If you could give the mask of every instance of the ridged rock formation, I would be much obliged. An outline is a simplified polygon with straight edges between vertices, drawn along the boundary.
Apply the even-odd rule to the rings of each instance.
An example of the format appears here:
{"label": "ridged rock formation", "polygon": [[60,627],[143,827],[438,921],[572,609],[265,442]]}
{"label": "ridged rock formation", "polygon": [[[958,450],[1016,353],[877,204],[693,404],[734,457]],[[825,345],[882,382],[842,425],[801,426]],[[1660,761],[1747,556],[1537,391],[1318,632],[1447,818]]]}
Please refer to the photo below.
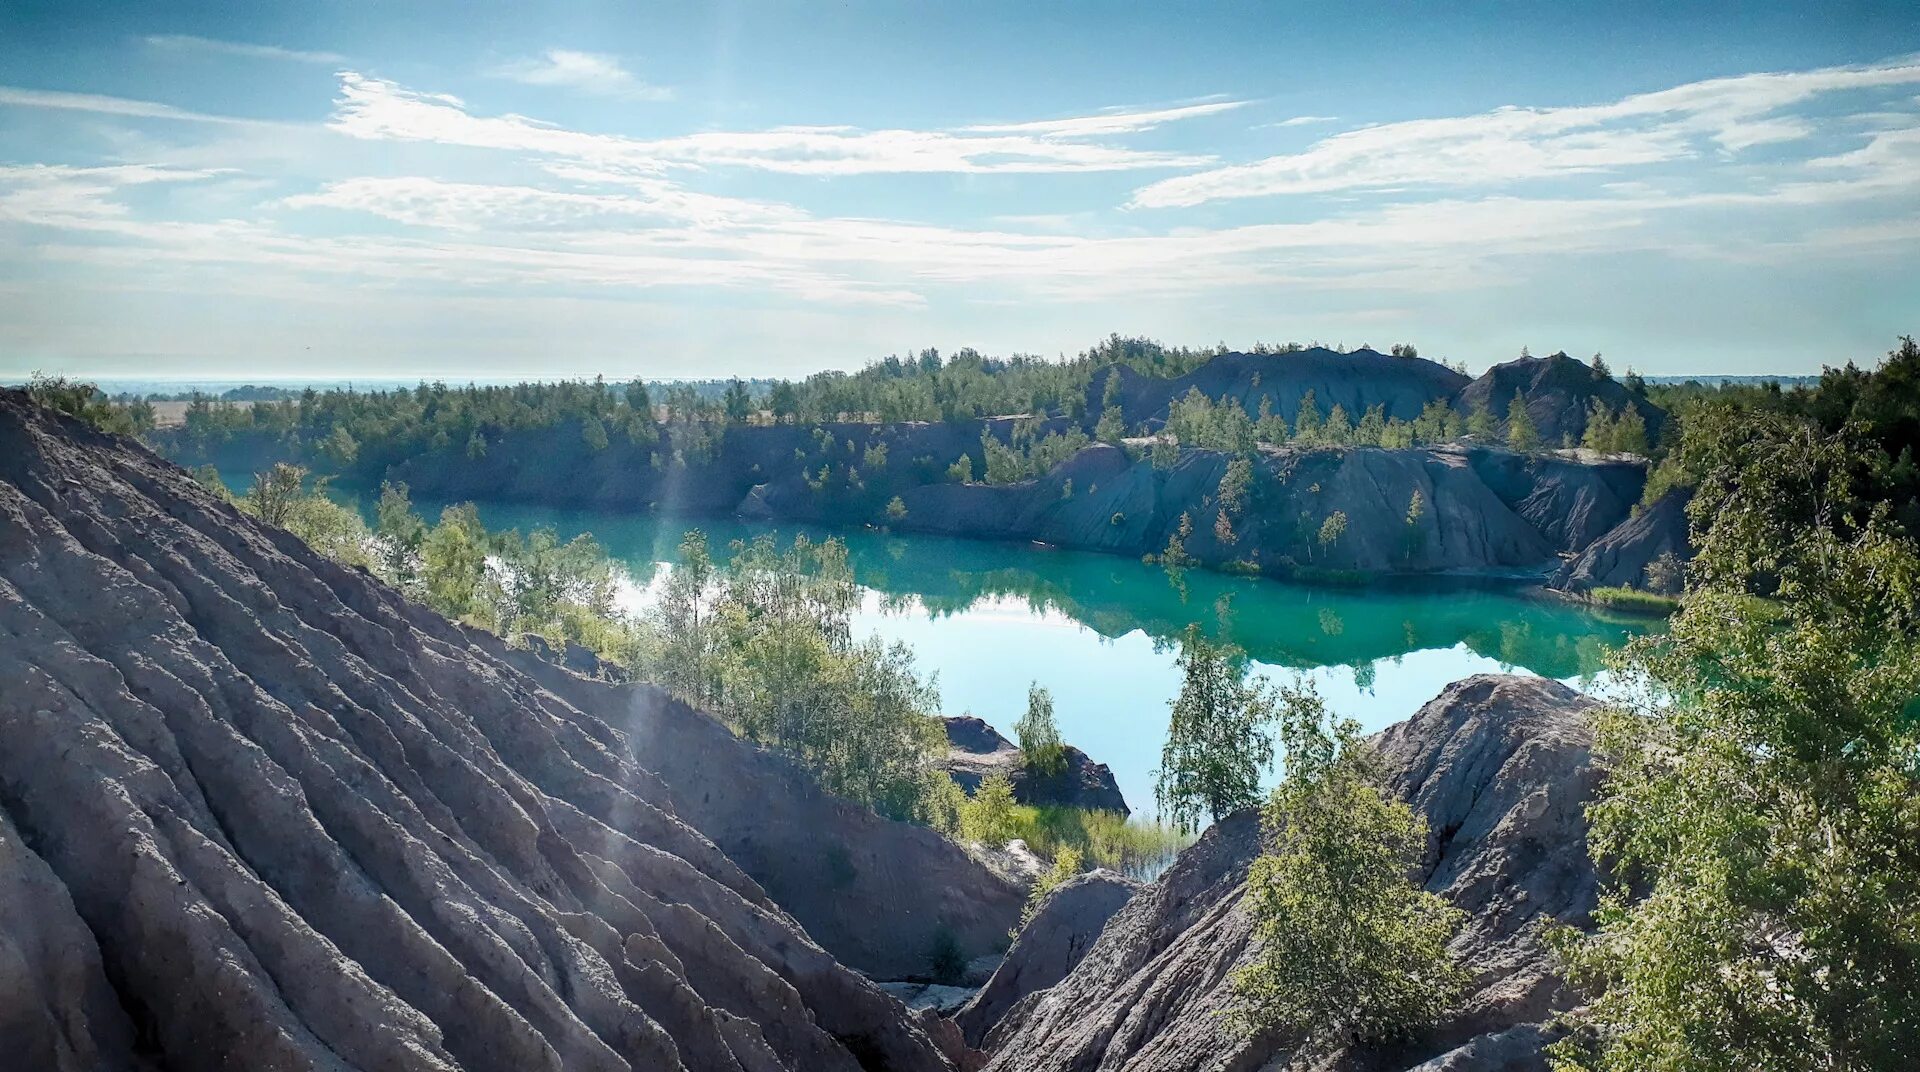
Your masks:
{"label": "ridged rock formation", "polygon": [[1547,357],[1524,357],[1492,366],[1462,389],[1454,401],[1454,409],[1465,415],[1484,405],[1504,436],[1508,429],[1508,412],[1514,398],[1519,396],[1544,445],[1556,446],[1569,439],[1577,445],[1584,435],[1592,405],[1595,399],[1616,416],[1632,405],[1645,423],[1648,444],[1657,443],[1666,413],[1644,397],[1630,393],[1624,384],[1561,352]]}
{"label": "ridged rock formation", "polygon": [[[693,1070],[943,1070],[949,1062],[905,1009],[822,950],[761,885],[676,812],[676,794],[608,722],[520,668],[533,656],[448,622],[204,494],[181,469],[6,393],[0,393],[0,1058],[9,1067],[70,1069]],[[720,785],[774,813],[787,804],[781,783]],[[754,755],[741,743],[713,736],[709,746]]]}
{"label": "ridged rock formation", "polygon": [[1580,554],[1565,563],[1554,579],[1554,587],[1582,593],[1596,587],[1623,586],[1677,594],[1679,577],[1668,577],[1664,586],[1655,585],[1648,576],[1648,566],[1663,556],[1671,554],[1676,562],[1685,563],[1693,556],[1687,507],[1692,498],[1689,490],[1676,487],[1586,547]]}
{"label": "ridged rock formation", "polygon": [[[1337,1053],[1328,1067],[1361,1069],[1539,1069],[1552,1015],[1576,1000],[1556,976],[1535,925],[1550,919],[1585,925],[1595,902],[1596,878],[1585,849],[1584,805],[1596,784],[1583,712],[1591,702],[1559,684],[1541,679],[1483,675],[1456,683],[1412,717],[1374,739],[1390,771],[1390,787],[1428,818],[1432,838],[1420,871],[1425,884],[1471,914],[1453,947],[1476,976],[1470,995],[1442,1025],[1399,1047]],[[990,1069],[1000,1072],[1099,1069],[1105,1072],[1241,1072],[1287,1068],[1298,1039],[1239,1036],[1220,1012],[1230,1005],[1229,977],[1248,955],[1251,923],[1240,907],[1247,868],[1260,849],[1258,815],[1251,808],[1216,824],[1159,880],[1141,889],[1109,920],[1096,943],[1060,983],[1018,1004],[989,1035]]]}
{"label": "ridged rock formation", "polygon": [[979,992],[953,1017],[969,1046],[981,1048],[989,1032],[1020,1002],[1055,985],[1082,960],[1097,939],[1106,923],[1140,889],[1140,882],[1101,868],[1072,878],[1048,893],[1031,919],[1022,927],[1013,947]]}

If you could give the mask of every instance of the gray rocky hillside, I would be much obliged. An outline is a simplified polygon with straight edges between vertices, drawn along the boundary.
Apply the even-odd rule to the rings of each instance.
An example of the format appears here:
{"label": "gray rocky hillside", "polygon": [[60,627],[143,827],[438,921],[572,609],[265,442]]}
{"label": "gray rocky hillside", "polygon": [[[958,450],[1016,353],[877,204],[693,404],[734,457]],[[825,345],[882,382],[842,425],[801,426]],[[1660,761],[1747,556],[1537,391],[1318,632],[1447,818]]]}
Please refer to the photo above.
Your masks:
{"label": "gray rocky hillside", "polygon": [[[1374,738],[1390,772],[1390,787],[1427,817],[1431,840],[1418,878],[1471,916],[1453,948],[1476,977],[1462,1005],[1437,1028],[1394,1048],[1347,1049],[1320,1067],[1381,1070],[1545,1070],[1542,1048],[1552,1037],[1554,1014],[1578,1000],[1557,976],[1537,929],[1548,920],[1587,924],[1596,899],[1596,876],[1586,852],[1584,808],[1596,784],[1584,714],[1591,702],[1554,681],[1485,674],[1456,683],[1406,721]],[[1126,898],[1059,982],[1022,995],[1000,988],[991,1008],[962,1014],[969,1038],[984,1039],[995,1072],[1047,1072],[1098,1068],[1107,1072],[1239,1072],[1289,1068],[1298,1039],[1241,1035],[1221,1013],[1231,1002],[1229,978],[1249,952],[1251,921],[1239,906],[1249,865],[1261,848],[1257,812],[1251,808],[1214,825],[1160,879]],[[1017,945],[1008,966],[1022,959]]]}
{"label": "gray rocky hillside", "polygon": [[[951,1063],[917,1019],[835,956],[904,966],[941,925],[983,945],[1018,913],[1019,894],[930,833],[845,813],[708,720],[645,690],[588,682],[428,612],[205,494],[187,474],[128,441],[108,437],[0,392],[0,981],[0,1065],[23,1069],[738,1070],[941,1070]],[[896,913],[911,922],[852,940],[850,918],[783,895],[806,882],[782,871],[797,824],[813,823],[814,856],[845,854],[837,896],[873,918]],[[737,815],[748,805],[772,822],[751,854]]]}

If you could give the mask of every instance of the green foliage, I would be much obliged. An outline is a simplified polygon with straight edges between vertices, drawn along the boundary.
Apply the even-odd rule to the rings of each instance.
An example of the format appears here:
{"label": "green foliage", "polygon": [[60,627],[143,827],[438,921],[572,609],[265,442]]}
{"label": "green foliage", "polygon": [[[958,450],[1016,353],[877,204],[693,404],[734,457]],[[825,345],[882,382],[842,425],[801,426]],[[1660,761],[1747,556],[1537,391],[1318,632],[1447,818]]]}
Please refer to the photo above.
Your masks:
{"label": "green foliage", "polygon": [[1629,402],[1616,417],[1597,396],[1591,402],[1582,441],[1585,448],[1606,453],[1621,453],[1645,455],[1649,452],[1645,421],[1637,408]]}
{"label": "green foliage", "polygon": [[1466,420],[1465,430],[1468,435],[1484,439],[1492,437],[1496,429],[1495,419],[1486,400],[1483,399],[1475,403]]}
{"label": "green foliage", "polygon": [[1302,445],[1316,445],[1325,442],[1322,431],[1324,421],[1319,411],[1314,391],[1308,390],[1300,400],[1297,410],[1292,441]]}
{"label": "green foliage", "polygon": [[1010,780],[1003,774],[995,773],[984,778],[961,814],[959,828],[963,837],[994,848],[1002,846],[1019,836],[1019,826],[1016,814],[1018,807]]}
{"label": "green foliage", "polygon": [[1255,425],[1238,401],[1224,400],[1216,403],[1196,388],[1189,389],[1188,394],[1170,405],[1166,429],[1184,445],[1239,454],[1251,453],[1256,439]]}
{"label": "green foliage", "polygon": [[1019,928],[1023,929],[1032,919],[1046,898],[1055,889],[1081,872],[1084,856],[1078,849],[1071,846],[1063,846],[1053,855],[1051,866],[1036,877],[1022,911]]}
{"label": "green foliage", "polygon": [[1318,531],[1317,540],[1323,550],[1330,548],[1344,536],[1348,527],[1348,520],[1345,512],[1336,510],[1325,518]]}
{"label": "green foliage", "polygon": [[413,510],[406,483],[383,482],[376,510],[375,536],[377,540],[381,574],[392,584],[413,598],[421,598],[418,562],[429,529]]}
{"label": "green foliage", "polygon": [[1620,698],[1597,718],[1598,741],[1611,772],[1590,812],[1592,853],[1610,876],[1590,939],[1564,931],[1556,941],[1574,978],[1594,992],[1576,1033],[1556,1048],[1557,1067],[1598,1072],[1902,1067],[1920,1048],[1920,709],[1920,551],[1890,526],[1885,506],[1860,499],[1884,457],[1856,428],[1833,433],[1779,413],[1722,408],[1690,416],[1686,445],[1700,484],[1690,508],[1698,550],[1683,603],[1666,636],[1635,641],[1616,659]]}
{"label": "green foliage", "polygon": [[1067,764],[1065,749],[1054,715],[1054,706],[1050,691],[1034,682],[1030,684],[1027,709],[1016,722],[1014,729],[1028,769],[1037,775],[1048,777],[1063,773]]}
{"label": "green foliage", "polygon": [[29,396],[39,404],[84,421],[105,432],[136,437],[152,431],[155,425],[155,415],[152,405],[144,401],[117,403],[110,399],[93,384],[60,377],[50,377],[35,371],[26,387]]}
{"label": "green foliage", "polygon": [[609,447],[609,438],[605,423],[598,418],[588,418],[582,425],[582,437],[584,442],[591,451],[597,452],[605,450]]}
{"label": "green foliage", "polygon": [[963,980],[967,963],[964,952],[952,930],[943,925],[936,929],[928,954],[929,976],[934,982],[946,985],[956,985]]}
{"label": "green foliage", "polygon": [[1238,648],[1207,642],[1196,625],[1189,625],[1183,638],[1178,663],[1183,675],[1181,690],[1172,704],[1170,725],[1156,777],[1155,797],[1162,816],[1182,830],[1198,830],[1203,815],[1215,821],[1258,800],[1259,772],[1273,760],[1273,740],[1266,727],[1273,715],[1273,699],[1264,677],[1249,679],[1246,657]]}
{"label": "green foliage", "polygon": [[1609,609],[1631,613],[1661,616],[1670,615],[1680,607],[1680,601],[1674,597],[1624,586],[1604,586],[1591,589],[1585,595],[1590,602]]}
{"label": "green foliage", "polygon": [[1021,452],[1002,442],[989,431],[984,431],[980,437],[985,461],[985,481],[990,484],[1007,484],[1024,480],[1030,475],[1027,460]]}
{"label": "green foliage", "polygon": [[745,384],[737,378],[733,378],[727,385],[723,399],[722,406],[726,421],[731,424],[741,424],[747,421],[752,411],[752,400]]}
{"label": "green foliage", "polygon": [[971,456],[963,454],[953,462],[947,471],[948,480],[962,483],[972,483],[975,478],[974,464]]}
{"label": "green foliage", "polygon": [[889,521],[897,523],[907,518],[908,510],[902,498],[896,495],[889,502],[886,508],[886,515]]}
{"label": "green foliage", "polygon": [[1537,428],[1528,412],[1525,400],[1516,393],[1508,409],[1508,444],[1513,450],[1521,452],[1530,452],[1540,449],[1541,439]]}
{"label": "green foliage", "polygon": [[321,553],[342,563],[371,569],[374,565],[372,536],[358,513],[327,498],[324,479],[309,490],[306,486],[307,470],[280,462],[265,473],[257,474],[253,487],[236,502],[239,508],[263,521],[285,528]]}
{"label": "green foliage", "polygon": [[1246,905],[1254,922],[1255,956],[1233,979],[1237,1015],[1248,1025],[1306,1037],[1309,1051],[1402,1036],[1434,1022],[1452,1006],[1471,977],[1446,949],[1466,914],[1410,882],[1409,875],[1427,845],[1426,823],[1407,806],[1383,793],[1372,756],[1352,720],[1333,718],[1311,686],[1297,685],[1280,689],[1278,709],[1285,770],[1261,815],[1266,848],[1249,870]]}
{"label": "green foliage", "polygon": [[853,638],[851,618],[860,601],[843,544],[836,539],[815,543],[801,536],[784,549],[769,535],[735,546],[726,569],[716,569],[696,533],[683,545],[681,566],[674,571],[650,620],[648,668],[664,685],[717,713],[744,736],[790,755],[828,790],[867,805],[889,817],[929,821],[936,779],[933,757],[945,748],[944,732],[932,713],[939,705],[933,683],[919,679],[908,647]]}

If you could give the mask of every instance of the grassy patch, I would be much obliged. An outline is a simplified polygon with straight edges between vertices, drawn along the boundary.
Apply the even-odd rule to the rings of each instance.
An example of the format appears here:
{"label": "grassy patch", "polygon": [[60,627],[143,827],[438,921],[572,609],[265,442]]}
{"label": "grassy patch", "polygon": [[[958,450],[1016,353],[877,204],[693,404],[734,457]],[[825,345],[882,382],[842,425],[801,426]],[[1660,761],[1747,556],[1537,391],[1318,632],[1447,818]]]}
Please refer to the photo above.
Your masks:
{"label": "grassy patch", "polygon": [[1077,851],[1088,867],[1104,867],[1142,879],[1156,877],[1193,839],[1167,824],[1129,820],[1118,813],[1059,806],[1018,806],[1014,811],[1015,836],[1023,838],[1034,851],[1047,859],[1057,857],[1063,848]]}
{"label": "grassy patch", "polygon": [[1676,598],[1625,587],[1597,587],[1586,593],[1586,598],[1595,604],[1613,610],[1632,613],[1661,616],[1667,616],[1679,610],[1680,602]]}

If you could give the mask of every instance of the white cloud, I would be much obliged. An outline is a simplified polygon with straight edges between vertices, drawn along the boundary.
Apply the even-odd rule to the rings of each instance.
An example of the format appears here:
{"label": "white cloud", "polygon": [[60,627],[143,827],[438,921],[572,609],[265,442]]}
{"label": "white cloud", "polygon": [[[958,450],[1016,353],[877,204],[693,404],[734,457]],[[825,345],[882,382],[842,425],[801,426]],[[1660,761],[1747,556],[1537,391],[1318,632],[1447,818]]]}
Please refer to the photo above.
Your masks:
{"label": "white cloud", "polygon": [[101,95],[0,86],[0,106],[80,111],[134,118],[153,118],[205,123],[230,124],[248,124],[256,121],[190,111],[161,103]]}
{"label": "white cloud", "polygon": [[1112,109],[1089,115],[1059,119],[970,126],[961,129],[978,133],[1016,133],[1063,137],[1087,137],[1144,131],[1181,120],[1217,114],[1243,107],[1252,102],[1242,100],[1225,100],[1152,110]]}
{"label": "white cloud", "polygon": [[634,100],[663,101],[673,99],[673,89],[643,82],[634,75],[614,56],[556,48],[545,50],[539,57],[517,59],[497,66],[490,72],[493,76],[533,86],[565,88],[594,95]]}
{"label": "white cloud", "polygon": [[1340,117],[1328,116],[1303,115],[1289,118],[1270,125],[1278,127],[1293,127],[1337,122]]}
{"label": "white cloud", "polygon": [[1358,189],[1427,186],[1490,186],[1521,180],[1613,170],[1698,156],[1706,142],[1728,152],[1807,137],[1815,128],[1805,118],[1773,115],[1775,111],[1833,92],[1920,83],[1920,60],[1907,59],[1880,65],[1824,68],[1805,72],[1763,73],[1701,81],[1598,105],[1541,108],[1505,107],[1477,115],[1405,121],[1366,127],[1321,139],[1302,152],[1161,180],[1136,191],[1132,204],[1137,207],[1184,207],[1224,199]]}
{"label": "white cloud", "polygon": [[659,172],[669,168],[738,167],[784,173],[821,176],[896,173],[1061,173],[1204,166],[1216,162],[1212,156],[1136,150],[1056,136],[929,130],[865,130],[843,126],[794,126],[755,131],[709,132],[651,140],[573,131],[519,115],[481,116],[470,113],[458,98],[415,92],[389,81],[345,72],[330,127],[353,137],[427,142],[548,155],[595,166]]}
{"label": "white cloud", "polygon": [[278,46],[229,41],[180,34],[149,35],[143,39],[149,47],[173,51],[199,51],[250,58],[278,60],[323,65],[336,65],[346,62],[346,57],[336,52],[291,49]]}

